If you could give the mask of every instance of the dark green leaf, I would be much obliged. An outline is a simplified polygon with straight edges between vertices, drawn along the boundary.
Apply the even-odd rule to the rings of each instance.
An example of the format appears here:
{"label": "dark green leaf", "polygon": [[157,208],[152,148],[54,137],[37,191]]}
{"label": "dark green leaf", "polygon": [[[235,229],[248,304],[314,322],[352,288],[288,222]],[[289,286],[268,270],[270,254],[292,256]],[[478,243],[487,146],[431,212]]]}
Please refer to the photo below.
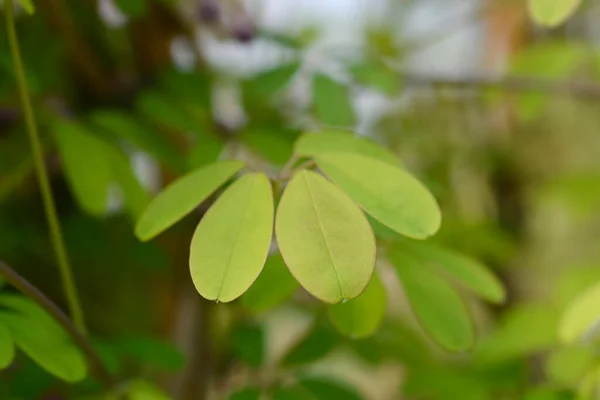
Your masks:
{"label": "dark green leaf", "polygon": [[147,0],[115,0],[117,7],[125,14],[131,17],[138,17],[144,14],[147,8]]}
{"label": "dark green leaf", "polygon": [[307,364],[311,363],[327,355],[335,346],[338,340],[336,333],[329,327],[323,324],[317,323],[312,330],[311,330],[283,357],[282,364],[288,366]]}
{"label": "dark green leaf", "polygon": [[182,108],[171,99],[159,92],[153,91],[148,91],[138,95],[136,105],[137,109],[149,120],[161,127],[185,133],[194,133],[198,134],[200,130],[198,123],[190,116]]}
{"label": "dark green leaf", "polygon": [[263,129],[257,128],[245,131],[241,137],[245,144],[251,149],[270,162],[276,165],[284,165],[293,154],[293,136],[284,130],[276,130],[267,128]]}
{"label": "dark green leaf", "polygon": [[171,400],[171,398],[164,393],[158,388],[155,385],[145,381],[138,380],[130,383],[127,387],[127,400]]}
{"label": "dark green leaf", "polygon": [[283,88],[291,79],[298,70],[300,64],[297,62],[292,62],[292,63],[277,67],[262,73],[252,78],[246,83],[249,91],[254,94],[265,97],[271,96]]}
{"label": "dark green leaf", "polygon": [[13,341],[11,337],[10,332],[4,325],[0,318],[0,369],[7,367],[12,362],[14,355],[14,346]]}
{"label": "dark green leaf", "polygon": [[117,341],[116,344],[123,354],[127,355],[141,364],[160,368],[167,371],[174,372],[179,371],[183,368],[185,361],[183,354],[175,347],[170,343],[158,338],[147,336],[140,336],[136,335],[122,338]]}
{"label": "dark green leaf", "polygon": [[318,400],[329,400],[333,399],[354,400],[360,400],[363,398],[356,390],[345,383],[332,378],[320,377],[307,377],[299,380],[298,384],[305,388]]}
{"label": "dark green leaf", "polygon": [[217,161],[224,148],[224,143],[220,140],[214,137],[207,135],[198,139],[191,149],[187,157],[188,164],[189,168],[194,169],[206,166]]}
{"label": "dark green leaf", "polygon": [[241,390],[240,390],[231,394],[228,398],[228,400],[260,400],[261,396],[261,392],[259,388],[246,388]]}
{"label": "dark green leaf", "polygon": [[262,365],[264,359],[265,347],[265,337],[263,328],[259,325],[253,324],[245,324],[240,326],[239,326],[234,330],[232,338],[232,349],[236,356],[250,366],[255,367]]}
{"label": "dark green leaf", "polygon": [[350,95],[349,91],[344,85],[339,83],[324,75],[318,74],[313,77],[313,93],[315,112],[319,121],[328,125],[340,127],[351,127],[355,125],[355,115],[353,107],[350,101]]}

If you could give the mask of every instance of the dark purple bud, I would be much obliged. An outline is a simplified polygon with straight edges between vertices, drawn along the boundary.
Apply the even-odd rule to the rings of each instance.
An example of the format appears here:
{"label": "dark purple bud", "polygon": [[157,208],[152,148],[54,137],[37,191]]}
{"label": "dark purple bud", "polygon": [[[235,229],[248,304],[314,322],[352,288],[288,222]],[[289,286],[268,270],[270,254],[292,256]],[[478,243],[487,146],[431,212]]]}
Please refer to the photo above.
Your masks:
{"label": "dark purple bud", "polygon": [[239,42],[243,43],[247,43],[251,41],[254,37],[255,32],[254,30],[254,26],[252,22],[246,15],[237,19],[233,26],[233,33],[235,37]]}
{"label": "dark purple bud", "polygon": [[217,0],[199,0],[198,5],[198,18],[203,21],[209,23],[213,23],[217,22],[220,17],[220,7]]}

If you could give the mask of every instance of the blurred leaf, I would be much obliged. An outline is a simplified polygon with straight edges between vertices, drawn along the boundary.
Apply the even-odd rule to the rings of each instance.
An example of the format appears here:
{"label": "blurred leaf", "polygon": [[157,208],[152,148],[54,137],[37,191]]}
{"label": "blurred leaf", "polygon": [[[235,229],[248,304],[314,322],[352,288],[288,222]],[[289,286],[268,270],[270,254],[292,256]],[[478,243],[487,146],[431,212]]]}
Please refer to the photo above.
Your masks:
{"label": "blurred leaf", "polygon": [[384,161],[396,166],[401,165],[401,161],[394,154],[384,147],[365,137],[359,137],[350,132],[331,130],[325,130],[318,132],[312,132],[303,134],[296,142],[294,146],[294,151],[301,156],[314,156],[325,155],[329,153],[352,153],[374,158]]}
{"label": "blurred leaf", "polygon": [[562,390],[550,387],[541,387],[537,388],[531,389],[524,394],[523,400],[576,400],[575,395],[569,391],[565,390]]}
{"label": "blurred leaf", "polygon": [[203,70],[190,72],[178,70],[175,66],[164,71],[160,77],[160,84],[167,92],[175,98],[189,102],[196,103],[200,106],[208,110],[211,108],[211,92],[212,78],[210,74],[203,74]]}
{"label": "blurred leaf", "polygon": [[422,326],[437,342],[445,348],[452,351],[464,350],[472,345],[474,340],[474,334],[471,319],[465,304],[455,289],[426,266],[421,264],[416,260],[395,249],[389,252],[389,258],[396,270],[413,311]]}
{"label": "blurred leaf", "polygon": [[299,285],[290,272],[285,264],[283,259],[279,253],[269,256],[266,262],[262,272],[253,284],[242,297],[241,301],[244,307],[253,312],[261,312],[276,306],[284,301],[288,298],[298,289]]}
{"label": "blurred leaf", "polygon": [[164,393],[158,388],[149,382],[138,380],[129,384],[127,388],[127,400],[171,400],[171,398]]}
{"label": "blurred leaf", "polygon": [[568,343],[572,343],[589,335],[596,335],[598,323],[600,320],[600,281],[577,296],[566,309],[560,321],[559,332],[560,339],[564,342]]}
{"label": "blurred leaf", "polygon": [[229,187],[204,215],[193,236],[190,251],[190,266],[193,283],[200,294],[206,299],[227,302],[234,300],[243,294],[258,277],[264,266],[271,243],[273,226],[273,196],[271,184],[268,178],[262,173],[248,173]]}
{"label": "blurred leaf", "polygon": [[282,365],[287,366],[294,366],[312,363],[326,356],[334,348],[338,341],[336,333],[328,326],[317,322],[316,325],[297,343],[289,351],[282,360]]}
{"label": "blurred leaf", "polygon": [[594,366],[586,375],[579,385],[577,391],[579,396],[576,400],[596,400],[597,395],[600,390],[600,366]]}
{"label": "blurred leaf", "polygon": [[261,396],[261,392],[259,388],[246,388],[241,390],[240,390],[231,394],[228,398],[228,400],[260,400]]}
{"label": "blurred leaf", "polygon": [[263,328],[259,325],[247,323],[237,327],[233,332],[232,341],[232,349],[239,359],[246,363],[248,365],[254,367],[258,367],[262,364],[265,357],[265,337]]}
{"label": "blurred leaf", "polygon": [[0,321],[9,331],[17,347],[24,351],[27,355],[43,368],[53,375],[68,382],[76,382],[82,380],[86,375],[86,365],[84,357],[59,325],[36,304],[20,296],[8,295],[1,295],[0,302],[1,309],[0,314]]}
{"label": "blurred leaf", "polygon": [[108,155],[109,147],[107,143],[88,132],[84,126],[73,122],[59,121],[52,126],[54,132],[61,159],[63,169],[75,197],[82,209],[91,214],[97,216],[105,214],[108,204],[108,189],[112,180],[111,161]]}
{"label": "blurred leaf", "polygon": [[540,25],[550,27],[556,27],[564,22],[577,11],[582,1],[580,0],[528,0],[528,10],[533,20]]}
{"label": "blurred leaf", "polygon": [[357,297],[367,285],[374,270],[375,258],[375,239],[366,219],[358,207],[342,192],[320,175],[308,170],[303,170],[296,173],[286,187],[278,207],[276,222],[277,241],[282,255],[289,269],[301,285],[314,296],[327,303],[336,303]]}
{"label": "blurred leaf", "polygon": [[0,318],[0,370],[10,365],[14,357],[14,353],[15,353],[13,341],[9,331],[4,325]]}
{"label": "blurred leaf", "polygon": [[554,196],[565,201],[572,211],[578,216],[584,218],[588,218],[598,211],[600,204],[600,174],[596,173],[588,173],[586,174],[580,174],[564,176],[560,176],[549,183],[543,186],[540,194],[545,197],[550,196]]}
{"label": "blurred leaf", "polygon": [[333,399],[354,400],[360,400],[363,398],[356,390],[345,383],[329,377],[315,377],[311,376],[300,379],[298,383],[301,386],[305,388],[313,395],[316,400],[329,400]]}
{"label": "blurred leaf", "polygon": [[412,241],[404,241],[400,248],[407,251],[425,262],[432,263],[442,268],[450,276],[483,298],[491,302],[500,303],[504,301],[505,297],[505,291],[501,282],[484,266],[480,264],[475,260],[454,252],[448,249],[424,243]]}
{"label": "blurred leaf", "polygon": [[281,387],[277,387],[274,391],[272,397],[273,400],[318,400],[313,394],[309,392],[307,388],[297,384],[293,384],[295,385],[290,385]]}
{"label": "blurred leaf", "polygon": [[581,346],[571,346],[558,349],[549,356],[546,363],[546,373],[550,380],[562,385],[573,385],[580,381],[580,380],[590,368],[594,360],[594,356],[589,348]]}
{"label": "blurred leaf", "polygon": [[492,398],[486,390],[484,382],[476,376],[469,375],[466,371],[462,371],[455,367],[446,368],[442,367],[431,367],[427,367],[411,370],[403,386],[403,393],[407,398],[414,399],[456,400],[454,399],[469,400],[487,400]]}
{"label": "blurred leaf", "polygon": [[369,284],[362,294],[358,297],[345,303],[341,303],[329,306],[329,316],[333,325],[342,333],[352,338],[362,338],[372,335],[377,329],[381,323],[385,315],[386,307],[386,296],[385,289],[377,273],[374,273]]}
{"label": "blurred leaf", "polygon": [[102,340],[96,338],[92,338],[91,342],[94,349],[102,361],[104,365],[111,374],[116,375],[120,372],[120,352],[116,345],[112,341]]}
{"label": "blurred leaf", "polygon": [[349,91],[344,85],[339,83],[324,75],[318,74],[313,77],[313,97],[316,116],[320,122],[328,125],[340,127],[353,127],[356,123],[354,110],[350,100],[350,95]]}
{"label": "blurred leaf", "polygon": [[185,363],[185,359],[182,353],[172,344],[159,338],[148,336],[143,336],[135,335],[121,338],[115,342],[116,346],[120,349],[121,353],[129,356],[136,361],[142,364],[157,367],[170,372],[176,372],[181,370]]}
{"label": "blurred leaf", "polygon": [[124,199],[125,206],[134,221],[138,219],[150,202],[150,195],[142,186],[132,168],[131,162],[126,155],[115,148],[107,148],[107,155],[111,162],[111,168],[114,179],[120,188]]}
{"label": "blurred leaf", "polygon": [[579,294],[592,287],[596,282],[600,282],[600,269],[598,265],[591,265],[591,266],[568,268],[564,272],[556,281],[557,282],[556,293],[557,305],[559,309],[564,310]]}
{"label": "blurred leaf", "polygon": [[360,64],[353,66],[350,71],[360,83],[387,95],[393,95],[399,91],[400,80],[397,72],[391,70],[382,63],[373,61],[367,61]]}
{"label": "blurred leaf", "polygon": [[241,137],[245,144],[251,149],[270,162],[276,165],[284,165],[293,154],[293,144],[291,135],[287,135],[288,132],[266,128],[266,129],[255,128],[244,132]]}
{"label": "blurred leaf", "polygon": [[251,78],[246,82],[246,86],[250,93],[263,97],[268,97],[273,95],[284,87],[298,71],[300,64],[296,61],[289,64],[282,65],[261,73]]}
{"label": "blurred leaf", "polygon": [[147,8],[147,0],[115,0],[116,6],[125,14],[131,17],[137,17],[142,16],[145,12]]}
{"label": "blurred leaf", "polygon": [[143,241],[149,240],[174,224],[194,209],[234,175],[243,168],[243,163],[238,161],[222,161],[194,171],[180,178],[165,188],[149,205],[137,223],[135,231],[138,238]]}
{"label": "blurred leaf", "polygon": [[156,91],[147,91],[137,95],[136,106],[139,112],[146,118],[161,127],[185,133],[193,133],[198,134],[200,130],[199,124],[186,113],[181,107],[172,100],[163,94]]}
{"label": "blurred leaf", "polygon": [[435,199],[425,186],[403,169],[381,161],[354,154],[343,153],[322,155],[316,157],[317,164],[333,182],[339,186],[368,213],[387,226],[404,235],[418,239],[424,239],[434,234],[439,228],[441,224],[441,212]]}
{"label": "blurred leaf", "polygon": [[188,154],[188,166],[192,169],[200,168],[213,163],[217,161],[224,148],[224,142],[214,137],[206,135],[206,136],[198,139]]}
{"label": "blurred leaf", "polygon": [[524,304],[513,306],[503,317],[498,327],[486,337],[481,339],[476,350],[476,362],[487,365],[500,363],[527,356],[546,350],[556,343],[557,316],[555,310],[545,305],[539,304]]}
{"label": "blurred leaf", "polygon": [[35,12],[35,9],[32,0],[17,0],[17,1],[26,12],[31,15]]}

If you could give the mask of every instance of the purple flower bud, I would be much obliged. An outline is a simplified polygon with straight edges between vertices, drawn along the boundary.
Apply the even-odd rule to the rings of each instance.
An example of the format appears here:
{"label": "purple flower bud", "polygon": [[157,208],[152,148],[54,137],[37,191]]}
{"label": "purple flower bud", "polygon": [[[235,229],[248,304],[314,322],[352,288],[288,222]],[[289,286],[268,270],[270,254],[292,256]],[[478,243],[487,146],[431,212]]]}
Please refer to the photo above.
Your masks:
{"label": "purple flower bud", "polygon": [[198,18],[203,21],[210,23],[216,22],[220,17],[220,6],[216,0],[199,0],[198,7]]}

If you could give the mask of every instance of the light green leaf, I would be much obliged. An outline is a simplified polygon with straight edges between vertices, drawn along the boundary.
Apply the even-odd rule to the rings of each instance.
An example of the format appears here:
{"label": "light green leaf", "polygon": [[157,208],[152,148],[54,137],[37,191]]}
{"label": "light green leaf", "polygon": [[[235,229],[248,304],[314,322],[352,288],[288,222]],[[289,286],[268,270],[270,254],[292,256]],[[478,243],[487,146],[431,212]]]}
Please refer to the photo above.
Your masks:
{"label": "light green leaf", "polygon": [[102,140],[88,132],[85,127],[73,122],[61,121],[54,124],[53,129],[64,172],[76,199],[82,208],[87,212],[93,215],[103,215],[107,209],[108,201],[108,189],[112,179],[111,161],[108,155],[108,144]]}
{"label": "light green leaf", "polygon": [[378,159],[389,163],[396,166],[401,165],[401,161],[390,151],[371,140],[365,137],[359,137],[349,132],[332,130],[325,130],[325,131],[305,133],[296,141],[294,148],[295,153],[301,156],[317,156],[322,154],[335,153],[348,153],[359,154],[364,156]]}
{"label": "light green leaf", "polygon": [[314,327],[297,343],[296,343],[284,357],[281,363],[285,366],[295,366],[312,363],[327,355],[335,346],[338,342],[339,338],[335,331],[330,326],[320,323],[316,323]]}
{"label": "light green leaf", "polygon": [[505,291],[501,282],[484,266],[479,263],[475,260],[447,249],[425,243],[410,241],[400,247],[423,261],[432,263],[440,267],[450,276],[486,300],[496,303],[500,303],[504,301],[505,297]]}
{"label": "light green leaf", "polygon": [[318,400],[331,400],[335,399],[352,400],[360,400],[363,398],[356,390],[345,383],[329,377],[314,377],[306,377],[299,380],[298,384],[306,389]]}
{"label": "light green leaf", "polygon": [[125,14],[131,17],[138,17],[144,14],[147,8],[147,0],[115,0],[117,7]]}
{"label": "light green leaf", "polygon": [[18,2],[21,6],[28,14],[32,15],[35,11],[34,5],[32,0],[18,0]]}
{"label": "light green leaf", "polygon": [[210,165],[192,172],[180,178],[165,188],[149,205],[137,223],[135,233],[140,240],[146,241],[151,239],[174,224],[194,209],[234,175],[243,168],[243,163],[238,161],[225,161]]}
{"label": "light green leaf", "polygon": [[190,266],[192,279],[199,293],[207,299],[228,302],[240,297],[254,282],[262,270],[265,263],[271,242],[273,226],[273,195],[271,185],[267,177],[260,173],[251,173],[242,177],[228,188],[203,217],[193,236],[190,251]]}
{"label": "light green leaf", "polygon": [[321,176],[311,171],[301,170],[294,175],[284,192],[278,208],[276,223],[276,232],[278,244],[282,255],[289,269],[301,285],[314,296],[328,303],[335,303],[357,297],[365,288],[370,280],[374,270],[376,248],[374,235],[366,218],[352,200]]}
{"label": "light green leaf", "polygon": [[589,335],[595,335],[600,321],[600,282],[583,292],[574,299],[567,307],[560,322],[559,331],[559,336],[562,341],[568,343],[572,343]]}
{"label": "light green leaf", "polygon": [[280,254],[275,254],[268,258],[261,273],[254,283],[241,298],[242,305],[247,309],[253,312],[261,312],[269,309],[279,304],[288,298],[298,289],[299,285],[286,266]]}
{"label": "light green leaf", "polygon": [[594,356],[590,348],[579,346],[569,346],[558,349],[549,356],[546,362],[546,374],[551,380],[562,385],[572,385],[577,383],[582,378],[592,365],[594,360]]}
{"label": "light green leaf", "polygon": [[38,364],[53,375],[68,382],[76,382],[82,380],[86,375],[86,366],[84,357],[59,325],[36,304],[20,296],[6,295],[0,297],[0,303],[6,311],[0,312],[0,320],[9,331],[16,345]]}
{"label": "light green leaf", "polygon": [[440,345],[449,350],[456,351],[466,349],[472,345],[474,340],[474,334],[470,316],[464,303],[457,291],[428,267],[419,263],[414,259],[396,250],[392,250],[389,255],[390,260],[393,264],[398,274],[413,311],[422,326]]}
{"label": "light green leaf", "polygon": [[528,10],[533,20],[540,25],[550,27],[556,27],[564,22],[575,13],[581,4],[582,0],[528,0]]}
{"label": "light green leaf", "polygon": [[313,92],[315,112],[319,121],[328,125],[342,127],[351,127],[355,125],[355,116],[353,107],[350,101],[350,95],[349,91],[344,85],[339,83],[324,75],[318,74],[313,77]]}
{"label": "light green leaf", "polygon": [[14,344],[9,331],[4,325],[0,318],[0,369],[7,367],[12,361],[14,357]]}
{"label": "light green leaf", "polygon": [[246,86],[250,93],[266,97],[273,95],[283,88],[292,79],[293,75],[297,72],[300,65],[297,61],[292,63],[283,65],[261,73],[253,77],[248,81],[246,82]]}
{"label": "light green leaf", "polygon": [[374,274],[369,284],[363,293],[358,297],[345,303],[334,304],[329,307],[329,316],[333,325],[342,333],[352,338],[363,338],[372,335],[377,329],[381,323],[384,317],[386,308],[386,298],[385,289],[377,274]]}
{"label": "light green leaf", "polygon": [[171,400],[171,398],[154,385],[148,382],[140,380],[136,380],[128,385],[127,390],[127,400]]}
{"label": "light green leaf", "polygon": [[339,186],[368,213],[382,223],[397,232],[412,238],[421,239],[427,238],[437,232],[441,223],[441,212],[435,199],[423,184],[404,170],[381,161],[355,154],[324,154],[316,157],[317,164],[333,182]]}
{"label": "light green leaf", "polygon": [[400,81],[399,74],[391,69],[381,62],[370,61],[366,61],[351,68],[351,72],[357,80],[361,83],[386,95],[393,95],[398,92],[400,85]]}

